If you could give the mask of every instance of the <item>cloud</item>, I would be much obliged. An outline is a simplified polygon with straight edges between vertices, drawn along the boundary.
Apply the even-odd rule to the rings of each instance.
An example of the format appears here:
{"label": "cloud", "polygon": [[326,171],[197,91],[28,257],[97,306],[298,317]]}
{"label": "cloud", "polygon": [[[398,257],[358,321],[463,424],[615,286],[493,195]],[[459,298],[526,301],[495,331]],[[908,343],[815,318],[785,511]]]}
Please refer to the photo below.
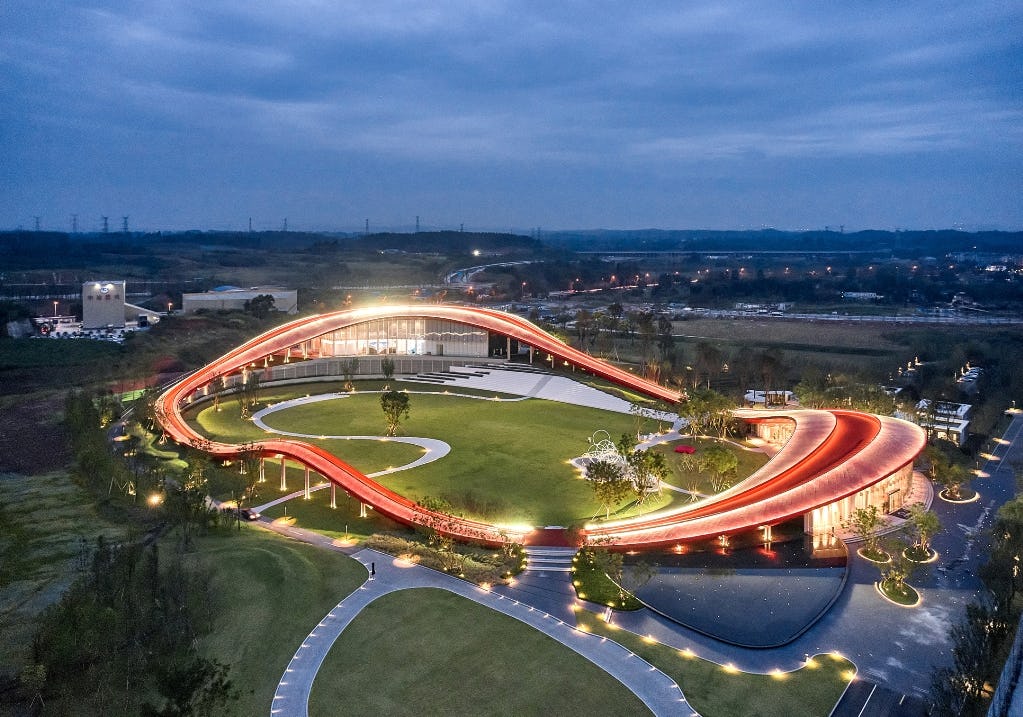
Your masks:
{"label": "cloud", "polygon": [[[774,162],[802,163],[800,173],[832,178],[835,186],[876,178],[840,174],[833,159],[898,158],[908,184],[931,182],[903,158],[952,158],[959,167],[1020,156],[1022,124],[1018,67],[1023,29],[1019,13],[1008,5],[918,2],[840,6],[803,2],[773,6],[741,1],[683,3],[400,2],[362,3],[328,0],[214,0],[143,4],[114,0],[71,2],[12,0],[0,8],[0,20],[10,29],[0,39],[0,69],[4,74],[0,150],[13,159],[0,178],[30,194],[30,180],[18,170],[30,156],[84,156],[108,145],[154,177],[165,170],[150,159],[186,142],[216,155],[218,146],[268,158],[301,151],[335,163],[409,167],[404,182],[446,163],[492,174],[504,165],[532,183],[573,170],[577,176],[558,185],[566,206],[584,199],[571,190],[626,172],[634,185],[615,187],[643,205],[656,206],[641,193],[667,191],[662,183],[695,166],[744,186],[751,162],[765,178]],[[11,207],[0,204],[0,225],[11,220]],[[494,204],[481,185],[479,206]],[[977,206],[991,206],[992,199],[978,195]],[[472,200],[459,186],[460,204]],[[921,213],[933,199],[920,196]],[[716,200],[730,204],[722,187]]]}

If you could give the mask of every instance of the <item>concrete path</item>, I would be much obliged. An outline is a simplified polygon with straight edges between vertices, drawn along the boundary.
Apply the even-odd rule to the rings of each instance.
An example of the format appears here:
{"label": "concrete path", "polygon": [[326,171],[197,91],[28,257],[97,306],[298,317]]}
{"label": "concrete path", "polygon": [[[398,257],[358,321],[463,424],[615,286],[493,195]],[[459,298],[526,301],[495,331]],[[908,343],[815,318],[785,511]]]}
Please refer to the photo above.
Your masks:
{"label": "concrete path", "polygon": [[271,706],[271,715],[283,717],[307,717],[309,698],[316,674],[335,641],[362,609],[378,598],[394,591],[415,588],[432,588],[443,589],[510,616],[546,634],[589,660],[609,673],[637,695],[657,715],[693,714],[677,684],[663,673],[613,641],[575,629],[574,620],[567,621],[501,593],[484,589],[458,579],[372,550],[365,549],[354,553],[353,557],[367,567],[374,563],[376,574],[329,612],[300,644],[279,683]]}

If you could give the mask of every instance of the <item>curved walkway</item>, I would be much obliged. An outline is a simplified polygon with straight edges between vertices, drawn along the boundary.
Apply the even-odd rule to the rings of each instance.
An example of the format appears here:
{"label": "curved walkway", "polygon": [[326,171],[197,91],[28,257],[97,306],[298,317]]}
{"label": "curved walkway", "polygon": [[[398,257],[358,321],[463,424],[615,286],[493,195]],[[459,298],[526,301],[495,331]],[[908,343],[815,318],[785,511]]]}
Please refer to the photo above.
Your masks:
{"label": "curved walkway", "polygon": [[325,616],[301,643],[280,680],[273,699],[271,714],[275,717],[308,717],[309,698],[317,672],[339,635],[367,605],[383,595],[400,590],[425,587],[443,589],[514,618],[540,631],[581,655],[609,673],[639,697],[655,715],[696,714],[686,701],[679,686],[669,677],[614,641],[585,632],[550,614],[519,601],[424,567],[406,563],[386,554],[364,548],[351,556],[368,568],[374,562],[376,575],[343,600]]}

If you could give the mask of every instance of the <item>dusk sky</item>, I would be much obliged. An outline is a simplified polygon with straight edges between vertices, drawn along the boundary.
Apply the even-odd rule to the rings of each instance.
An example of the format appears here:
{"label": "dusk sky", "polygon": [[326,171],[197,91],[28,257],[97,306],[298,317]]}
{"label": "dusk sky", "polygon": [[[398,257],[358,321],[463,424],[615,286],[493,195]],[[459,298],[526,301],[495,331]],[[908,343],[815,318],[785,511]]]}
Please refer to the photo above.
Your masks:
{"label": "dusk sky", "polygon": [[908,228],[1023,229],[1023,2],[919,0],[900,2],[345,2],[341,0],[163,0],[3,0],[0,8],[0,229],[33,228],[68,230],[74,213],[81,231],[97,231],[105,214],[114,229],[127,214],[132,230],[241,229],[276,229],[331,230],[411,229],[418,214],[424,229],[637,228]]}

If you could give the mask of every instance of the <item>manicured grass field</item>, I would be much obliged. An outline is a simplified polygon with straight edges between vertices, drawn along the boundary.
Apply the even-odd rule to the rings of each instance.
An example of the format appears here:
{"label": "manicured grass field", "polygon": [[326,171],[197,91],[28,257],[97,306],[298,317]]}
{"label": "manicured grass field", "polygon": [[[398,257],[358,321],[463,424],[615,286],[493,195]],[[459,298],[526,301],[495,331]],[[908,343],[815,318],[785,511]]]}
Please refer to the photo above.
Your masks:
{"label": "manicured grass field", "polygon": [[847,659],[832,655],[817,655],[805,666],[793,672],[768,674],[743,673],[647,639],[607,624],[592,613],[581,609],[577,614],[577,623],[582,629],[611,638],[661,670],[677,682],[694,710],[704,717],[732,717],[736,715],[757,715],[761,717],[816,717],[829,714],[855,673],[855,666]]}
{"label": "manicured grass field", "polygon": [[629,690],[588,661],[557,642],[510,617],[439,589],[412,589],[389,594],[371,603],[338,638],[323,664],[312,687],[310,715],[483,715],[571,714],[628,715],[650,714],[646,707]]}
{"label": "manicured grass field", "polygon": [[683,464],[683,456],[674,452],[676,445],[690,445],[696,447],[696,452],[693,456],[698,463],[701,450],[710,445],[721,445],[730,450],[738,459],[738,466],[730,480],[733,485],[743,480],[768,462],[768,455],[761,453],[742,449],[727,441],[719,441],[712,438],[696,437],[667,443],[657,446],[652,449],[664,454],[672,475],[665,481],[672,485],[705,494],[714,494],[710,473],[702,473],[698,470],[686,470]]}
{"label": "manicured grass field", "polygon": [[[534,399],[512,402],[486,401],[435,393],[411,396],[411,415],[401,426],[400,435],[440,438],[451,446],[451,453],[438,461],[410,471],[399,472],[379,479],[382,484],[417,501],[429,496],[444,498],[459,512],[485,520],[536,525],[567,525],[592,519],[601,509],[587,484],[567,461],[587,451],[589,437],[600,428],[615,436],[635,430],[634,416]],[[265,416],[265,423],[275,428],[314,435],[381,435],[385,428],[378,394],[360,391],[346,398],[303,405]],[[362,470],[375,470],[412,461],[397,451],[412,450],[417,458],[421,449],[397,443],[313,440]],[[206,407],[198,414],[197,423],[214,438],[239,442],[265,436],[259,429],[240,419],[237,411],[225,410],[217,413]],[[648,499],[641,510],[657,510],[684,498],[667,490],[661,497]],[[615,517],[635,514],[635,508],[625,507]],[[304,387],[290,395],[304,395],[309,391]],[[384,451],[363,456],[362,451]],[[275,399],[282,400],[286,396],[276,392]],[[375,466],[366,459],[376,457]]]}
{"label": "manicured grass field", "polygon": [[127,533],[124,526],[111,523],[98,513],[90,495],[73,483],[65,472],[33,476],[0,475],[0,671],[17,670],[29,656],[38,613],[58,599],[77,574],[76,567],[80,560],[88,560],[98,535],[117,542]]}
{"label": "manicured grass field", "polygon": [[243,530],[228,537],[202,538],[193,559],[211,573],[219,602],[215,607],[217,622],[214,632],[201,640],[201,653],[231,666],[229,677],[241,694],[233,713],[239,715],[264,715],[270,713],[274,689],[302,639],[317,622],[342,599],[365,581],[367,572],[360,564],[344,555],[287,539],[260,529],[243,526]]}

